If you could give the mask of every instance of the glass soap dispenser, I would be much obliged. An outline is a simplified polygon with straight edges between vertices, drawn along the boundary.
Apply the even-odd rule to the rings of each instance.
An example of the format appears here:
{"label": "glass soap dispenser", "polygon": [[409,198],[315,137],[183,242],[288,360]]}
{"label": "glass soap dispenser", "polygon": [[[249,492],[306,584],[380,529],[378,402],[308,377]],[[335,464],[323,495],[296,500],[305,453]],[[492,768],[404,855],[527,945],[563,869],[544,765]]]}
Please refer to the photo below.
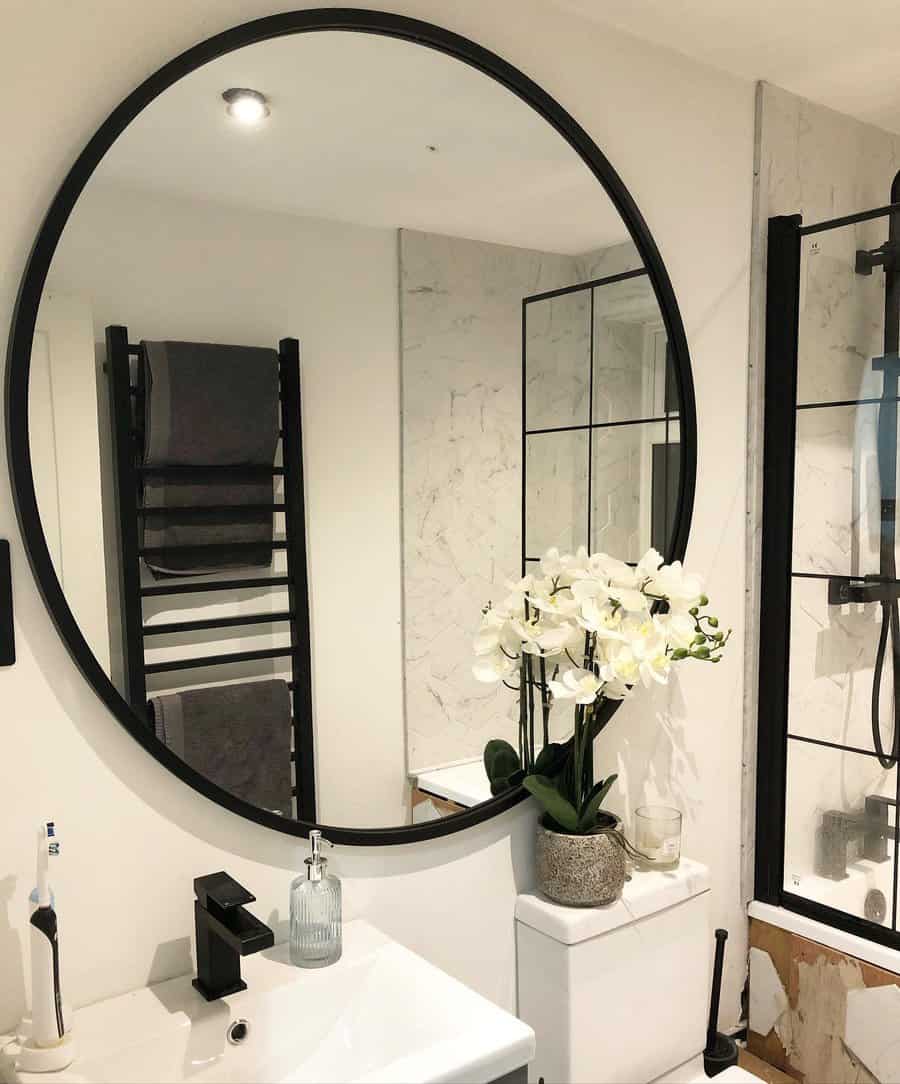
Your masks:
{"label": "glass soap dispenser", "polygon": [[327,860],[321,856],[321,844],[326,843],[319,830],[312,830],[309,836],[312,852],[305,860],[307,871],[292,882],[290,893],[290,954],[292,963],[298,967],[313,968],[323,967],[334,963],[340,958],[342,949],[341,885],[339,879],[326,872]]}

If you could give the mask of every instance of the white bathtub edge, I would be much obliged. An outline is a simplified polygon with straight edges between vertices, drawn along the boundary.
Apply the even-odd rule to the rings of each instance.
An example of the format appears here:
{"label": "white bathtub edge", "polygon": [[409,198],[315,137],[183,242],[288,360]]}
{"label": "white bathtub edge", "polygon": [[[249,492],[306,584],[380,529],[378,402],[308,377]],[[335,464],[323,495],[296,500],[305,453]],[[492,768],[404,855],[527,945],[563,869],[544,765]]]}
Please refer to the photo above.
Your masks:
{"label": "white bathtub edge", "polygon": [[900,951],[827,925],[818,921],[777,906],[753,900],[748,906],[749,916],[840,952],[859,959],[893,973],[900,974]]}

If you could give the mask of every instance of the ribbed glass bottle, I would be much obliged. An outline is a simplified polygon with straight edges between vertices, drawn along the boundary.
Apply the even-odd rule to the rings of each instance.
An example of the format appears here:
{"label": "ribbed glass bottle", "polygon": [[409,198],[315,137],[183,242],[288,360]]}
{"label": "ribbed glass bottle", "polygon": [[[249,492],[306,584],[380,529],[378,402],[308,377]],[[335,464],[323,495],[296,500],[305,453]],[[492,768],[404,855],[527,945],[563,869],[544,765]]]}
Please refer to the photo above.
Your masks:
{"label": "ribbed glass bottle", "polygon": [[[340,958],[342,950],[341,881],[321,869],[320,879],[315,880],[306,875],[301,875],[292,882],[290,894],[290,952],[292,963],[299,967],[314,968],[328,966]],[[325,860],[321,860],[321,867],[325,866]]]}

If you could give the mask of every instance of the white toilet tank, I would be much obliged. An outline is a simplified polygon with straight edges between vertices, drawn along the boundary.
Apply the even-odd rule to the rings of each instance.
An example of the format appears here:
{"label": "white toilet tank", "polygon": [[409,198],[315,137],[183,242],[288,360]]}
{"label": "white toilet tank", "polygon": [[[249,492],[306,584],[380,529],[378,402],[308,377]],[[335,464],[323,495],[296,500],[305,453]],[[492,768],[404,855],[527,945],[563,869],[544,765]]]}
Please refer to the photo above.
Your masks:
{"label": "white toilet tank", "polygon": [[562,1084],[646,1084],[699,1054],[704,1048],[713,938],[709,905],[709,876],[705,866],[684,858],[673,872],[633,872],[620,900],[603,908],[568,908],[555,905],[536,893],[520,894],[516,906],[518,1014],[536,1032],[537,1052],[529,1068],[529,1081]]}

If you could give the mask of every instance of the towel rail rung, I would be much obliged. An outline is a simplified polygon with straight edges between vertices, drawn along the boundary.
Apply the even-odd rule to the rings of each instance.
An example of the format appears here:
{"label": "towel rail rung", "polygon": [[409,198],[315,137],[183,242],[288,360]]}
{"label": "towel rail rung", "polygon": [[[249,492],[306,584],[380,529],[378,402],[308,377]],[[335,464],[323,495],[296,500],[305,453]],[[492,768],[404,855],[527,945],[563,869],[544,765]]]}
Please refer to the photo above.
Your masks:
{"label": "towel rail rung", "polygon": [[213,466],[160,466],[137,464],[134,470],[143,475],[177,478],[185,475],[193,480],[208,476],[214,479],[237,480],[254,480],[283,475],[285,469],[281,466],[253,465]]}
{"label": "towel rail rung", "polygon": [[264,649],[257,650],[169,660],[145,665],[145,672],[149,674],[199,668],[245,662],[288,657],[292,654],[291,648],[289,647]]}
{"label": "towel rail rung", "polygon": [[213,618],[143,625],[142,632],[144,637],[185,632],[260,624],[271,624],[288,622],[295,616],[293,611],[279,611],[279,612],[247,614]]}
{"label": "towel rail rung", "polygon": [[156,514],[177,514],[178,518],[195,516],[200,517],[214,513],[247,512],[260,512],[264,511],[285,512],[285,506],[283,502],[234,505],[203,505],[155,507],[141,506],[136,510],[139,517],[144,517]]}
{"label": "towel rail rung", "polygon": [[235,590],[248,588],[283,587],[290,585],[291,580],[289,576],[246,578],[204,582],[186,584],[182,582],[175,582],[141,587],[141,595],[145,597],[174,594],[199,593],[212,591]]}
{"label": "towel rail rung", "polygon": [[251,554],[257,550],[285,550],[288,544],[286,540],[275,539],[257,542],[216,543],[200,544],[177,545],[158,547],[139,547],[138,552],[140,557],[161,558],[171,553],[177,553],[184,556],[196,553],[199,560],[205,555],[214,555],[218,553],[234,552],[236,554]]}

